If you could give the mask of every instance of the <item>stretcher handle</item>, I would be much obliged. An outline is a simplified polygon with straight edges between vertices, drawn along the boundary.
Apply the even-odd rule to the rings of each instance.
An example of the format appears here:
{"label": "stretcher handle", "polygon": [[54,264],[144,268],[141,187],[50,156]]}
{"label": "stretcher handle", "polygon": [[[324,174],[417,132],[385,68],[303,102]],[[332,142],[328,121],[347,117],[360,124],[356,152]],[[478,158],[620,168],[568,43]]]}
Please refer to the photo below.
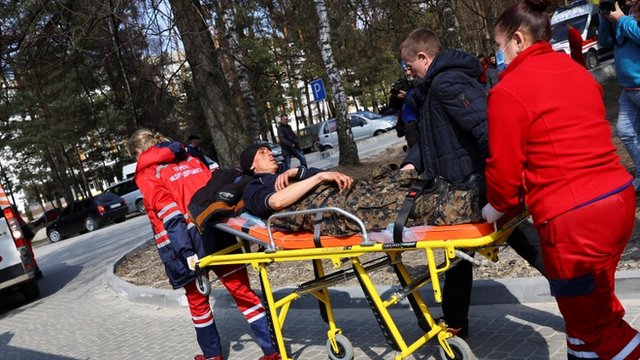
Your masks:
{"label": "stretcher handle", "polygon": [[319,208],[285,212],[281,212],[273,214],[267,219],[266,225],[268,233],[271,250],[275,250],[276,246],[271,229],[271,221],[275,218],[299,215],[316,214],[326,212],[335,212],[351,220],[357,224],[361,231],[362,242],[361,246],[370,246],[374,243],[369,241],[367,232],[363,221],[356,216],[342,209],[335,207],[322,207],[324,208]]}
{"label": "stretcher handle", "polygon": [[471,263],[476,266],[480,266],[481,264],[481,262],[475,259],[472,255],[468,254],[463,251],[456,249],[455,252],[456,256],[463,260],[467,261]]}

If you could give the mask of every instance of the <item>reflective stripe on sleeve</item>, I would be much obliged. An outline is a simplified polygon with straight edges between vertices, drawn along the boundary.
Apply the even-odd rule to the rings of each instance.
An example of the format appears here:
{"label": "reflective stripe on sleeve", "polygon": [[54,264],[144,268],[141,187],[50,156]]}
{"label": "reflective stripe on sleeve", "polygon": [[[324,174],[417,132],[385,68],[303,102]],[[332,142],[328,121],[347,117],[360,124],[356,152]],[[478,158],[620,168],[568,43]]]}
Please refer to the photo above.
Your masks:
{"label": "reflective stripe on sleeve", "polygon": [[176,202],[172,202],[161,209],[157,214],[159,218],[162,218],[164,214],[170,210],[175,207],[177,208],[177,204]]}
{"label": "reflective stripe on sleeve", "polygon": [[165,217],[162,219],[163,223],[167,223],[170,220],[177,216],[179,216],[182,214],[180,210],[176,210],[176,211],[170,213]]}
{"label": "reflective stripe on sleeve", "polygon": [[157,248],[159,249],[164,247],[170,244],[172,242],[168,239],[160,243],[156,244]]}

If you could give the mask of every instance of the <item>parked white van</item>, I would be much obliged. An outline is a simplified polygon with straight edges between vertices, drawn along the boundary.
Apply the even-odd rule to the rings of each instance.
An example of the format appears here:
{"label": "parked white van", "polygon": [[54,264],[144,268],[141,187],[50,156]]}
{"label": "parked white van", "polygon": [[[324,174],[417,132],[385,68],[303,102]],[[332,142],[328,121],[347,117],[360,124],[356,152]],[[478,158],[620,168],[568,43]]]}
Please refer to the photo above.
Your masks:
{"label": "parked white van", "polygon": [[550,42],[554,50],[563,52],[570,55],[570,50],[568,40],[568,35],[567,24],[571,23],[576,29],[580,31],[583,39],[583,52],[587,69],[592,69],[599,65],[600,61],[613,55],[613,48],[608,48],[604,49],[599,46],[597,40],[597,33],[599,24],[598,5],[593,4],[585,0],[577,0],[566,6],[558,8],[553,14],[551,19],[552,35]]}
{"label": "parked white van", "polygon": [[132,178],[134,176],[137,164],[137,162],[129,164],[123,166],[122,170],[123,178],[124,179]]}

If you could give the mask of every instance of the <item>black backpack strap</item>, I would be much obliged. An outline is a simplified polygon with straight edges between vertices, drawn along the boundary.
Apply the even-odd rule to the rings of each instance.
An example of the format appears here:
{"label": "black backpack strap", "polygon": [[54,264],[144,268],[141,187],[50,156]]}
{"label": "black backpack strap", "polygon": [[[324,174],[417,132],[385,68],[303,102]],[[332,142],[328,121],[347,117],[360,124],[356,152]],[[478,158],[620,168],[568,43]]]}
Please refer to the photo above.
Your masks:
{"label": "black backpack strap", "polygon": [[418,180],[409,191],[406,196],[404,201],[402,207],[399,212],[394,223],[393,232],[393,239],[395,243],[403,243],[402,236],[405,224],[414,206],[416,198],[421,194],[422,194],[424,189],[429,182],[428,180]]}
{"label": "black backpack strap", "polygon": [[[323,212],[317,212],[315,220],[313,226],[314,231],[313,232],[313,236],[314,246],[317,248],[323,247],[320,238],[321,238],[321,227],[323,220]],[[329,198],[338,192],[338,188],[329,188],[330,190],[320,205],[319,208],[325,207],[327,202],[328,202]]]}

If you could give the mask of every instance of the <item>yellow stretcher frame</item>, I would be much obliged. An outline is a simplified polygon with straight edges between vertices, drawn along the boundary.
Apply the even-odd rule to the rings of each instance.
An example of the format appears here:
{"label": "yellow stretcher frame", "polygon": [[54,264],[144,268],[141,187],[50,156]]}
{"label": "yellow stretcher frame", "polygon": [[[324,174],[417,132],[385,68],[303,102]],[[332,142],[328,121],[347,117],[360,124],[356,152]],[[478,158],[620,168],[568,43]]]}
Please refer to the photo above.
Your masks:
{"label": "yellow stretcher frame", "polygon": [[[370,241],[362,221],[353,215],[338,208],[321,208],[316,209],[274,214],[266,221],[270,237],[269,243],[222,223],[217,223],[215,227],[264,248],[264,252],[235,252],[240,249],[247,251],[247,243],[242,242],[200,259],[196,265],[198,290],[205,294],[210,294],[211,286],[204,268],[215,265],[238,264],[251,265],[258,273],[261,281],[263,296],[274,340],[283,360],[291,359],[287,353],[282,331],[292,302],[307,294],[313,295],[321,304],[321,313],[329,328],[327,332],[327,347],[329,358],[336,360],[350,360],[353,356],[352,346],[336,323],[332,310],[328,287],[356,276],[386,339],[390,346],[397,351],[396,360],[405,359],[433,338],[437,338],[441,348],[440,355],[443,359],[476,359],[465,341],[455,336],[443,321],[436,322],[418,291],[423,286],[431,282],[435,301],[441,303],[442,297],[439,276],[461,259],[476,262],[459,249],[477,251],[493,261],[497,261],[498,247],[504,244],[514,228],[529,216],[526,212],[517,215],[500,226],[495,225],[493,233],[477,238],[435,240],[395,243],[374,243]],[[272,238],[270,225],[272,218],[321,212],[336,212],[350,218],[360,226],[362,241],[359,245],[298,249],[293,250],[279,249]],[[267,271],[268,265],[275,262],[309,261],[313,262],[315,279],[301,285],[295,290],[279,299],[275,299]],[[389,308],[405,299],[408,300],[425,334],[409,344],[405,341],[389,312]],[[367,272],[390,264],[398,276],[402,288],[383,300]],[[425,251],[428,273],[413,280],[400,258],[404,251]],[[337,270],[346,261],[351,263],[353,270],[340,270],[327,275],[322,263],[324,259],[330,260]],[[364,265],[359,258],[366,253],[383,253],[386,257]],[[436,266],[436,250],[443,250],[444,262]]]}

